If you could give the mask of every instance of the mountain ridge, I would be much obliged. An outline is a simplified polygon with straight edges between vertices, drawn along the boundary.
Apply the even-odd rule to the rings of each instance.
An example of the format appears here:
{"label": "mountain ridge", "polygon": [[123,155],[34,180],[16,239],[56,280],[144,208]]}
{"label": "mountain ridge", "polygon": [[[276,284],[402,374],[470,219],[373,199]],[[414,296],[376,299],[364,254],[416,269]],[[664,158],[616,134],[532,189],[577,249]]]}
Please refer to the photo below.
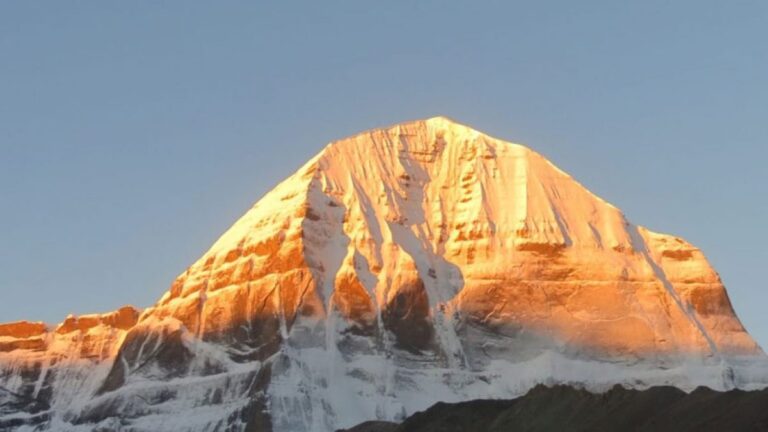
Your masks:
{"label": "mountain ridge", "polygon": [[653,387],[643,390],[633,390],[617,385],[603,393],[597,394],[565,385],[551,386],[537,385],[521,397],[510,400],[477,400],[450,404],[438,403],[405,419],[402,423],[382,422],[368,422],[340,432],[427,432],[432,431],[451,432],[578,431],[732,431],[761,431],[768,428],[768,415],[762,407],[768,402],[768,390],[746,392],[738,390],[718,392],[705,387],[699,387],[688,393],[674,387]]}

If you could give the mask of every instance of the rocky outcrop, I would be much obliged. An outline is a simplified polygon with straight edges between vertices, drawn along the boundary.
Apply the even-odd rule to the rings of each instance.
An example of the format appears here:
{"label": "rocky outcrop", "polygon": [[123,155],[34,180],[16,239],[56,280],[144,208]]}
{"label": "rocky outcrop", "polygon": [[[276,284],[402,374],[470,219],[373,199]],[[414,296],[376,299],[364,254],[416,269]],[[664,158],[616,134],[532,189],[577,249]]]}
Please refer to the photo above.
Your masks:
{"label": "rocky outcrop", "polygon": [[80,408],[79,403],[85,395],[92,395],[109,370],[127,331],[138,322],[139,311],[131,307],[124,307],[112,313],[77,316],[70,316],[53,330],[43,323],[20,322],[0,325],[0,429],[17,426],[51,423],[51,409],[62,415]]}
{"label": "rocky outcrop", "polygon": [[0,360],[0,384],[19,394],[48,401],[52,408],[46,426],[60,430],[221,430],[328,431],[373,419],[396,420],[436,402],[520,395],[537,383],[578,382],[597,390],[621,383],[638,387],[666,384],[688,389],[704,384],[718,389],[766,386],[766,356],[739,323],[720,279],[699,249],[677,237],[655,233],[631,223],[620,210],[600,199],[540,155],[526,147],[502,141],[441,117],[370,131],[331,144],[255,204],[204,255],[175,280],[166,294],[137,318],[129,309],[102,316],[71,317],[54,330],[42,332],[33,324],[14,324],[0,340],[7,348]]}

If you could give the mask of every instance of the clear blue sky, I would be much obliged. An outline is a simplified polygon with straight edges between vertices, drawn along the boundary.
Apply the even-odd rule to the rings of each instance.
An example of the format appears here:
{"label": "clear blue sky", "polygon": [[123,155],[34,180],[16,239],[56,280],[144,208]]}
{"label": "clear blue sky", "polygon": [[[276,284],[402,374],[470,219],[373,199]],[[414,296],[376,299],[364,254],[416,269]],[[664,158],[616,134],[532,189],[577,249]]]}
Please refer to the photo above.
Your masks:
{"label": "clear blue sky", "polygon": [[764,347],[768,346],[768,293],[765,274],[768,263],[768,168],[768,1],[729,1],[623,1],[472,2],[422,1],[395,2],[169,2],[1,2],[0,11],[0,321],[27,319],[57,322],[70,313],[107,311],[127,303],[147,307],[252,203],[331,140],[371,127],[443,114],[500,137],[532,146],[607,200],[622,208],[633,222],[680,235],[702,248],[722,275],[739,316]]}

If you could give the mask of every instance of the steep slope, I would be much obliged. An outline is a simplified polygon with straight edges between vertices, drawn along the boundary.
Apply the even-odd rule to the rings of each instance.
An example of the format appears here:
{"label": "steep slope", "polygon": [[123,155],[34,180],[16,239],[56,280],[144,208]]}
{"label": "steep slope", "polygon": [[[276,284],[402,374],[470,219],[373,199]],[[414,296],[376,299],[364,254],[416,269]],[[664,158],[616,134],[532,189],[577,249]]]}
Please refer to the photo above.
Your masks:
{"label": "steep slope", "polygon": [[[689,389],[701,384],[720,389],[762,387],[768,382],[765,356],[738,321],[718,276],[698,249],[681,239],[652,232],[628,222],[621,211],[597,197],[531,149],[499,140],[441,117],[369,131],[331,144],[260,200],[199,259],[172,284],[171,289],[124,334],[104,364],[108,371],[88,378],[100,384],[74,402],[63,396],[44,399],[53,407],[50,422],[60,428],[146,430],[225,430],[326,431],[372,419],[400,419],[435,402],[520,395],[537,383],[580,382],[599,390],[620,382],[640,388],[663,383]],[[13,370],[0,383],[4,385],[27,372]],[[16,362],[17,350],[0,359],[5,364]]]}
{"label": "steep slope", "polygon": [[44,323],[19,322],[0,325],[0,431],[13,425],[49,423],[52,411],[79,409],[83,394],[89,395],[96,391],[107,374],[127,331],[136,324],[140,312],[130,307],[125,307],[111,313],[98,315],[71,316],[51,331]]}

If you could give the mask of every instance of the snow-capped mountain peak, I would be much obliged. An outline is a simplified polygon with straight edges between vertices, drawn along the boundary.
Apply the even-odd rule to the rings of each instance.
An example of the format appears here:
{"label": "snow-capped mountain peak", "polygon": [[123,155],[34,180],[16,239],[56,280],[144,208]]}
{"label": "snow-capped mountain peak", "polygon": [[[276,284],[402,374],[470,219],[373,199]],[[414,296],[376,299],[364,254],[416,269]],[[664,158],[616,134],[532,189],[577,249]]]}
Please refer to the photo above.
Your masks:
{"label": "snow-capped mountain peak", "polygon": [[[89,391],[76,395],[60,390],[70,369],[60,367],[62,355],[44,336],[41,343],[24,346],[25,334],[4,335],[0,326],[0,385],[17,395],[3,406],[24,406],[18,396],[56,407],[42,416],[29,407],[5,409],[9,417],[66,430],[99,426],[130,430],[217,430],[328,431],[373,419],[394,420],[437,401],[516,396],[538,383],[570,382],[598,389],[618,383],[640,387],[666,383],[687,389],[702,385],[718,388],[766,386],[766,357],[737,319],[721,281],[700,250],[678,237],[655,233],[630,222],[620,210],[596,196],[535,151],[487,135],[443,116],[368,131],[332,143],[263,197],[175,281],[158,303],[144,310],[135,324],[103,336],[76,329],[80,338],[103,338],[111,355],[82,360],[105,371],[100,374],[80,368],[66,383],[87,382]],[[82,359],[77,353],[67,352],[66,358]]]}

